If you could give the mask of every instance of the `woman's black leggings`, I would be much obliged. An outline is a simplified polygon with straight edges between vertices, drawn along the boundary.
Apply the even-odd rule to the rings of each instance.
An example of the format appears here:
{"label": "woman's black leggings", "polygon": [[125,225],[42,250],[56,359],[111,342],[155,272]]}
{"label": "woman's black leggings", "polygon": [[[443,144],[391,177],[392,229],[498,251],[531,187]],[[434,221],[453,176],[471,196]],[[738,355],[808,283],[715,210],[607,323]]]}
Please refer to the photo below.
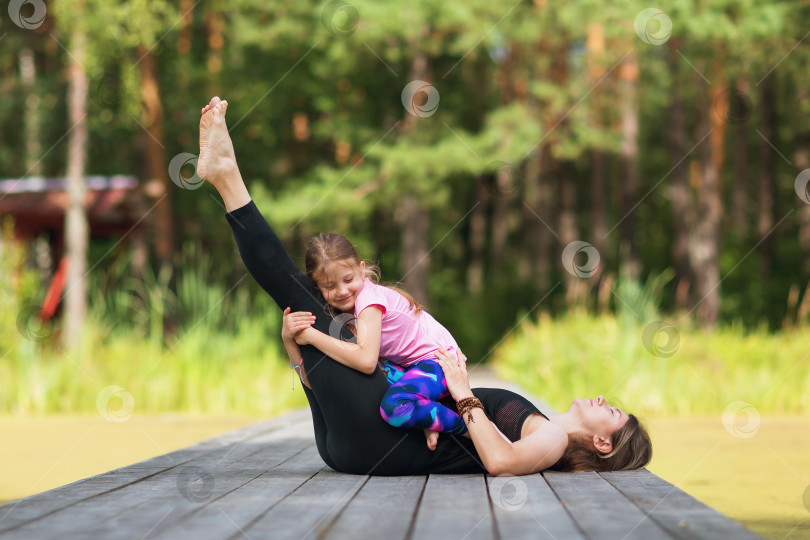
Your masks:
{"label": "woman's black leggings", "polygon": [[[384,372],[378,369],[370,376],[343,365],[328,357],[312,346],[302,346],[303,363],[312,390],[303,387],[312,413],[317,448],[324,462],[336,471],[356,474],[391,475],[414,475],[434,473],[486,473],[471,441],[467,438],[441,434],[436,451],[427,449],[423,431],[391,427],[383,420],[379,411],[381,400],[389,385]],[[245,266],[257,282],[275,301],[282,310],[289,306],[292,311],[310,311],[316,316],[315,328],[328,334],[333,319],[325,310],[326,303],[314,283],[294,264],[282,243],[252,201],[226,215]]]}

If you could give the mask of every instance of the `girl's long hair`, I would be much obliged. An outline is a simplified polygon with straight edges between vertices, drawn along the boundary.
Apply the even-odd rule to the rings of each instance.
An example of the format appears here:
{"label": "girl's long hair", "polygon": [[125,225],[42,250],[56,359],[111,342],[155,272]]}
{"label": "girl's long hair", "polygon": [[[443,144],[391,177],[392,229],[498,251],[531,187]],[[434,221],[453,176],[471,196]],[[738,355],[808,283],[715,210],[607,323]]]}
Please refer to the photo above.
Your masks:
{"label": "girl's long hair", "polygon": [[[326,263],[334,262],[343,263],[347,262],[358,267],[361,261],[355,248],[344,236],[336,233],[323,233],[311,237],[305,255],[305,273],[316,285],[324,276]],[[414,315],[419,314],[424,308],[408,292],[396,285],[381,282],[379,265],[369,261],[365,261],[364,278],[368,278],[373,282],[387,287],[399,293],[408,301],[410,309],[414,310]],[[327,307],[331,312],[331,307],[327,303]]]}

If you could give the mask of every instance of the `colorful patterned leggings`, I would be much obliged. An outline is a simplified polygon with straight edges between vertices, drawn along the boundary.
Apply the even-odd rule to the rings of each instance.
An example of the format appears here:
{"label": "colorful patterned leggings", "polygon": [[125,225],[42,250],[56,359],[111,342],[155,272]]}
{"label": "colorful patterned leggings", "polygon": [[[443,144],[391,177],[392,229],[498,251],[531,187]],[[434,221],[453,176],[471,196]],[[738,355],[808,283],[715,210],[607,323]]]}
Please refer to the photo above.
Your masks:
{"label": "colorful patterned leggings", "polygon": [[396,427],[415,428],[462,435],[468,431],[463,420],[457,413],[437,401],[449,395],[449,393],[442,369],[432,358],[414,363],[406,368],[386,361],[382,367],[392,385],[383,397],[380,407],[381,416],[390,425]]}

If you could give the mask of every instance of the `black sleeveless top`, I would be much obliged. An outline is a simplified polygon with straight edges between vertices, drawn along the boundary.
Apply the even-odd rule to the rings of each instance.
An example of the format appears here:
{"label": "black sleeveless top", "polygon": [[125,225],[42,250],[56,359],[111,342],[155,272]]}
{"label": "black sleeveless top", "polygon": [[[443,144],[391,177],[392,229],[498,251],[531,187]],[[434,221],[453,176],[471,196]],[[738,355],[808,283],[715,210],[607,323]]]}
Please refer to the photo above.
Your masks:
{"label": "black sleeveless top", "polygon": [[489,418],[510,441],[514,442],[520,439],[522,427],[526,419],[535,412],[547,419],[549,418],[540,412],[535,405],[521,395],[508,390],[497,388],[473,388],[473,393],[483,404],[485,412]]}

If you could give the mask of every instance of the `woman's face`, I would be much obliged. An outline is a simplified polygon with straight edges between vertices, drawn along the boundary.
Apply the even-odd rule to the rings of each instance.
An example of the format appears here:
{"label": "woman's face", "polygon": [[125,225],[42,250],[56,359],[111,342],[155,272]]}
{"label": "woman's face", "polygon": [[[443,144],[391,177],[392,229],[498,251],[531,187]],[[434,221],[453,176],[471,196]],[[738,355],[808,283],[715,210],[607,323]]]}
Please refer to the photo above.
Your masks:
{"label": "woman's face", "polygon": [[343,312],[353,312],[356,296],[363,287],[365,263],[361,261],[359,265],[350,260],[327,262],[323,269],[322,275],[317,284],[327,303],[333,307]]}
{"label": "woman's face", "polygon": [[578,398],[574,399],[569,410],[578,418],[583,429],[589,436],[596,435],[603,437],[610,438],[615,431],[623,427],[629,419],[628,414],[616,407],[607,404],[603,396],[599,395],[596,399],[586,398]]}

